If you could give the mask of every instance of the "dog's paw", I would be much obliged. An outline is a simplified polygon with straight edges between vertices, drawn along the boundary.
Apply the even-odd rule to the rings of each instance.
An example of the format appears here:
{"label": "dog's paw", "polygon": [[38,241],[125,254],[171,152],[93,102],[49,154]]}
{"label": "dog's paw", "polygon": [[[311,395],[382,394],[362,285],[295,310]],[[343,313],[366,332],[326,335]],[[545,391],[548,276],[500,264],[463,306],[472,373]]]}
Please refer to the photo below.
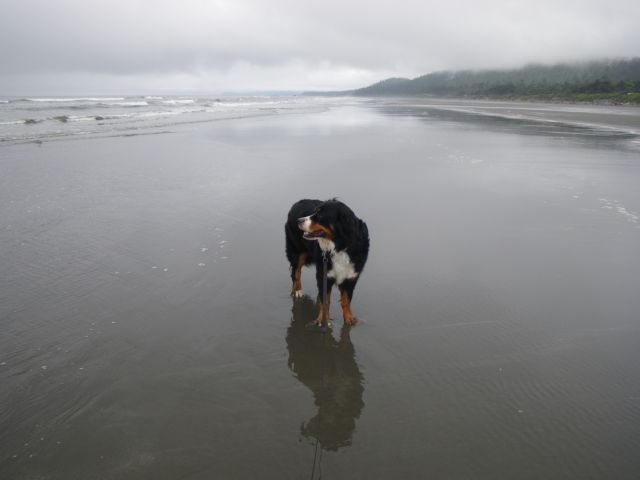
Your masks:
{"label": "dog's paw", "polygon": [[292,292],[292,297],[298,299],[303,297],[303,291],[301,290],[296,290]]}
{"label": "dog's paw", "polygon": [[346,315],[348,316],[344,316],[344,321],[345,325],[350,326],[355,326],[358,322],[358,318],[352,315]]}

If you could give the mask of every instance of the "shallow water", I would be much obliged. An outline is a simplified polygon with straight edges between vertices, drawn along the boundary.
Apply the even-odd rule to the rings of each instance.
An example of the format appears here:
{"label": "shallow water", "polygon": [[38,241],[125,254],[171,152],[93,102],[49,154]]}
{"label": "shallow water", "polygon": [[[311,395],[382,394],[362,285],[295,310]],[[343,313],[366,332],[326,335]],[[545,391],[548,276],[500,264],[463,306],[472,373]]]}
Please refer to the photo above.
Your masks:
{"label": "shallow water", "polygon": [[[547,114],[543,122],[439,105],[351,101],[314,111],[227,120],[146,131],[151,135],[59,141],[0,147],[0,323],[0,477],[16,479],[121,478],[487,478],[636,478],[640,465],[640,337],[638,284],[640,268],[640,148],[631,130],[566,122],[571,110]],[[333,333],[325,336],[306,326],[316,313],[312,298],[292,301],[282,228],[289,207],[296,199],[340,197],[368,223],[372,241],[369,260],[352,305],[361,322],[344,330],[337,300],[332,303]],[[315,298],[313,271],[305,269],[302,286]]]}

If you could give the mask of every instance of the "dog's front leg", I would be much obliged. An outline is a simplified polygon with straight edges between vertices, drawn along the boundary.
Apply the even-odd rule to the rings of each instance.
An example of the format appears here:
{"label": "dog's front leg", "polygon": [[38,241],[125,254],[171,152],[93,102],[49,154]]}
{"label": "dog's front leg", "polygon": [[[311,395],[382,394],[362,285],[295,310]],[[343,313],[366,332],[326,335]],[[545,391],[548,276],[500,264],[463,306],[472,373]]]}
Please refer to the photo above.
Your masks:
{"label": "dog's front leg", "polygon": [[292,264],[292,288],[291,295],[295,298],[302,298],[303,294],[301,281],[302,269],[305,264],[307,260],[308,254],[306,253],[301,253],[298,257],[297,263],[294,268]]}

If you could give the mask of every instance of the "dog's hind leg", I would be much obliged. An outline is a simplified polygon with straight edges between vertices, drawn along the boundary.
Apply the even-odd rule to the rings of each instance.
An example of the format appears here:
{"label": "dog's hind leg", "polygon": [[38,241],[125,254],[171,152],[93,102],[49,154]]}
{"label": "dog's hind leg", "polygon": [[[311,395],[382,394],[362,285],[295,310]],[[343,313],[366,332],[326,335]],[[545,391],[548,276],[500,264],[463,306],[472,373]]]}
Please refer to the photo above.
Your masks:
{"label": "dog's hind leg", "polygon": [[[315,320],[315,325],[321,326],[323,321],[324,315],[324,308],[322,296],[321,292],[318,296],[318,300],[319,310]],[[326,300],[327,316],[328,322],[330,319],[330,314],[331,292],[331,283],[327,287],[327,296]]]}
{"label": "dog's hind leg", "polygon": [[[322,325],[324,311],[323,300],[323,268],[322,263],[318,263],[320,264],[316,264],[316,275],[318,295],[318,300],[319,310],[315,322],[318,326]],[[331,294],[332,288],[335,282],[333,278],[327,278],[326,302],[327,316],[328,321],[330,316],[330,312]]]}
{"label": "dog's hind leg", "polygon": [[355,316],[351,310],[351,301],[355,287],[355,282],[348,280],[339,285],[341,307],[342,307],[344,321],[346,325],[352,325],[356,324],[358,320]]}

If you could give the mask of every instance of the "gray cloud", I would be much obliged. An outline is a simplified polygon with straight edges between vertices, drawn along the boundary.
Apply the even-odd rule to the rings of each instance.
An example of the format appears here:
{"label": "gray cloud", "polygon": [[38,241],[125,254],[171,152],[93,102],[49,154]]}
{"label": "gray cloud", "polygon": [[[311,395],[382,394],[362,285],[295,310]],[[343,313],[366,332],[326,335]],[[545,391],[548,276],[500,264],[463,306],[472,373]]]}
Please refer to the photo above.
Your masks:
{"label": "gray cloud", "polygon": [[103,0],[4,0],[0,25],[0,87],[4,92],[25,88],[53,91],[63,86],[87,90],[123,90],[150,87],[162,89],[274,89],[352,88],[390,76],[413,76],[443,69],[512,67],[534,62],[547,63],[608,57],[640,56],[639,2],[624,0],[615,2],[600,0],[566,1],[548,0],[526,1],[511,0],[396,1],[357,0],[312,2],[304,0]]}

